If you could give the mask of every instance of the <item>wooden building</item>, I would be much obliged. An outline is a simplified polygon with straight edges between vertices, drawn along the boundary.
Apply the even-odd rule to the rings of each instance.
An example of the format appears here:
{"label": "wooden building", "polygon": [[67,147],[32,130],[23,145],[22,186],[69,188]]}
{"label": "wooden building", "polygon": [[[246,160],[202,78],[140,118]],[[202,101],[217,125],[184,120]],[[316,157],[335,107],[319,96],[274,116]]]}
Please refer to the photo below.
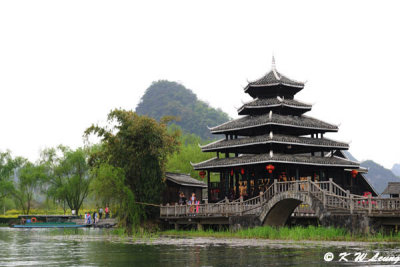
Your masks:
{"label": "wooden building", "polygon": [[382,193],[382,195],[390,195],[391,198],[398,198],[400,194],[400,182],[389,182],[387,187],[386,188]]}
{"label": "wooden building", "polygon": [[[254,99],[238,109],[238,113],[241,117],[211,128],[211,133],[225,136],[224,138],[201,147],[203,152],[211,152],[216,153],[216,157],[193,165],[195,170],[207,171],[208,193],[215,202],[227,197],[231,199],[243,196],[244,199],[255,196],[270,186],[274,181],[305,180],[309,177],[314,181],[326,181],[330,178],[345,189],[355,194],[361,194],[367,191],[377,194],[361,173],[367,170],[360,168],[359,163],[347,159],[342,152],[349,149],[349,144],[326,138],[325,133],[334,133],[338,131],[338,126],[317,119],[303,114],[313,109],[311,105],[295,99],[295,95],[304,88],[304,83],[289,78],[278,72],[273,58],[272,69],[266,75],[255,81],[251,82],[244,88],[244,92],[250,95]],[[210,183],[210,173],[216,173],[219,178],[219,183]]]}
{"label": "wooden building", "polygon": [[173,204],[178,203],[179,197],[179,193],[182,191],[187,199],[194,193],[196,194],[196,199],[203,203],[203,191],[207,189],[207,184],[192,177],[188,174],[176,173],[166,172],[166,184],[167,186],[164,192],[163,197],[163,204],[168,204],[166,203]]}

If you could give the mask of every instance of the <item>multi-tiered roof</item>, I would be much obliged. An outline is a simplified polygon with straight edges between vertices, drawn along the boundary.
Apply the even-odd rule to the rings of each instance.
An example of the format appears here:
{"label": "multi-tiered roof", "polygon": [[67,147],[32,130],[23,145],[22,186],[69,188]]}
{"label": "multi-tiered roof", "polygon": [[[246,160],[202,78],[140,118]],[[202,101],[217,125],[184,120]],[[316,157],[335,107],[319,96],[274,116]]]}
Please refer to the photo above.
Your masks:
{"label": "multi-tiered roof", "polygon": [[295,95],[304,88],[304,83],[290,79],[277,71],[273,59],[272,70],[258,80],[249,83],[243,90],[254,99],[238,109],[238,114],[244,116],[217,126],[210,128],[212,134],[224,134],[225,138],[201,147],[203,152],[215,152],[229,154],[235,154],[235,157],[215,158],[192,165],[196,170],[219,170],[232,167],[265,164],[289,164],[357,169],[359,164],[340,157],[333,156],[335,150],[346,150],[350,147],[347,144],[322,137],[326,132],[338,132],[338,126],[304,115],[307,111],[311,111],[312,105],[293,99]]}

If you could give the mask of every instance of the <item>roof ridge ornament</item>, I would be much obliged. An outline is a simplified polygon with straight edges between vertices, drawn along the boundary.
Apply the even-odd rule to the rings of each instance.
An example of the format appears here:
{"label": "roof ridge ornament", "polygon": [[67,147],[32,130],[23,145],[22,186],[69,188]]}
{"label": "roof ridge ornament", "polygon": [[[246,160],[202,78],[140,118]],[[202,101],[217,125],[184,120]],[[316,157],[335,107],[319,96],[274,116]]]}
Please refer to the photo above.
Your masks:
{"label": "roof ridge ornament", "polygon": [[278,73],[276,69],[276,64],[274,55],[273,54],[272,59],[271,68],[274,75],[277,80],[281,80],[281,78]]}
{"label": "roof ridge ornament", "polygon": [[271,130],[269,135],[270,139],[273,139],[273,132]]}
{"label": "roof ridge ornament", "polygon": [[276,64],[274,54],[272,57],[271,68],[272,70],[276,70]]}
{"label": "roof ridge ornament", "polygon": [[272,112],[273,114],[272,110],[270,110],[269,115],[269,117],[270,121],[272,118]]}
{"label": "roof ridge ornament", "polygon": [[270,150],[269,154],[270,158],[273,158],[273,150]]}

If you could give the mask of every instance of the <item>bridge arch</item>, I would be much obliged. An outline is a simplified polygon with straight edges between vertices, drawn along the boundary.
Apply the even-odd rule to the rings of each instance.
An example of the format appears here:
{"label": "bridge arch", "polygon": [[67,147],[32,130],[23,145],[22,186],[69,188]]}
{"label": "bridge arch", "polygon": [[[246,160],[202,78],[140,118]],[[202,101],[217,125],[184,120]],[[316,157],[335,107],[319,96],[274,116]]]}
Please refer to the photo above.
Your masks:
{"label": "bridge arch", "polygon": [[295,209],[301,204],[306,204],[310,206],[315,212],[317,217],[321,219],[325,213],[324,207],[320,201],[312,197],[308,193],[292,192],[282,192],[275,195],[266,203],[262,206],[260,213],[259,218],[262,225],[275,226],[284,226],[287,221]]}

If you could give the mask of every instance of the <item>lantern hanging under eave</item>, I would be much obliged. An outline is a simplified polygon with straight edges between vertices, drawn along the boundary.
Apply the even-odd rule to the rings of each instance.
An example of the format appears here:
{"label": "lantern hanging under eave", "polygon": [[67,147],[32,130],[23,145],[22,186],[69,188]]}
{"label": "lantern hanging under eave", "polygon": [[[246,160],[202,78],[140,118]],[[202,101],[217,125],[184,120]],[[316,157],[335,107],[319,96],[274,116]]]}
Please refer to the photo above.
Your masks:
{"label": "lantern hanging under eave", "polygon": [[202,179],[204,179],[206,174],[206,172],[204,171],[200,171],[199,174]]}
{"label": "lantern hanging under eave", "polygon": [[275,168],[276,167],[270,164],[266,166],[266,170],[271,174],[274,170]]}
{"label": "lantern hanging under eave", "polygon": [[241,168],[241,173],[243,176],[245,172],[244,168]]}
{"label": "lantern hanging under eave", "polygon": [[358,171],[356,170],[352,170],[351,173],[352,177],[355,178],[356,178],[356,177],[358,173]]}
{"label": "lantern hanging under eave", "polygon": [[231,176],[235,175],[234,174],[234,170],[232,169],[230,173]]}

